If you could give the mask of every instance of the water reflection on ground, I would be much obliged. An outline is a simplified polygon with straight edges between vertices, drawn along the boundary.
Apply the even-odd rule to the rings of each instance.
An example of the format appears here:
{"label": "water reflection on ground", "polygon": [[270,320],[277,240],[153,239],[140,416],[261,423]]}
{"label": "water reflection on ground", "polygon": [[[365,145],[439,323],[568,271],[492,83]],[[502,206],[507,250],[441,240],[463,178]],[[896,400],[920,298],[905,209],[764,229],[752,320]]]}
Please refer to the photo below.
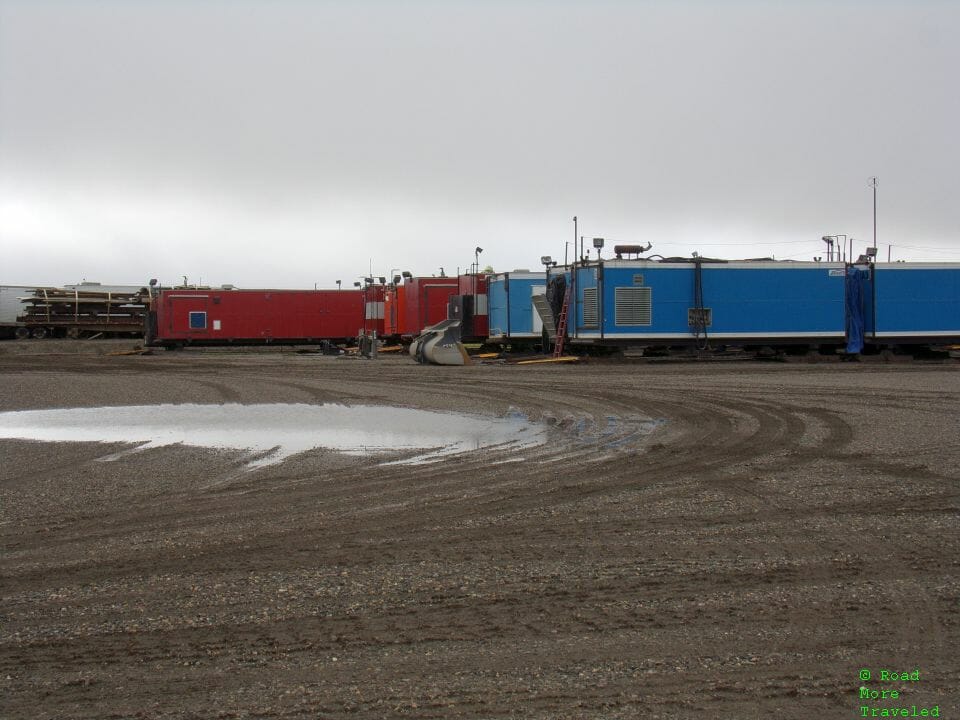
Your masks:
{"label": "water reflection on ground", "polygon": [[282,404],[240,405],[163,404],[157,405],[36,410],[0,413],[0,438],[16,438],[55,442],[86,441],[136,443],[136,448],[104,458],[109,459],[149,448],[181,444],[200,447],[250,450],[252,457],[250,467],[272,464],[296,454],[316,448],[326,448],[353,455],[383,454],[409,451],[413,455],[393,462],[406,464],[430,462],[458,453],[498,446],[520,449],[541,445],[547,441],[547,425],[529,421],[523,414],[511,413],[504,417],[490,417],[386,406]]}

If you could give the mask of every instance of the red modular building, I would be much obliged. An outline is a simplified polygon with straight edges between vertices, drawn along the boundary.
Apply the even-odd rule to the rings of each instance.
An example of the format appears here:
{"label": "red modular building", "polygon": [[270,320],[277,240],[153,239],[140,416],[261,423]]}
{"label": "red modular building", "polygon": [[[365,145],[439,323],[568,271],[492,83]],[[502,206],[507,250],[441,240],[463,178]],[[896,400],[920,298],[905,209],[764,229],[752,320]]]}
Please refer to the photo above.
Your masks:
{"label": "red modular building", "polygon": [[148,320],[147,341],[151,345],[222,344],[315,344],[324,340],[339,341],[352,339],[362,332],[383,331],[383,286],[372,286],[362,290],[311,290],[163,289],[153,294]]}
{"label": "red modular building", "polygon": [[470,274],[459,276],[458,295],[462,297],[461,304],[462,308],[460,313],[462,326],[461,335],[465,339],[486,341],[488,334],[487,287],[487,274]]}
{"label": "red modular building", "polygon": [[406,279],[403,285],[386,290],[386,299],[384,305],[384,330],[386,335],[410,338],[418,336],[423,329],[447,319],[449,298],[459,292],[459,283],[457,277],[412,277]]}
{"label": "red modular building", "polygon": [[386,286],[379,285],[369,285],[360,291],[363,297],[365,312],[362,328],[366,333],[375,332],[379,338],[385,334],[385,302]]}
{"label": "red modular building", "polygon": [[390,286],[385,290],[384,311],[384,335],[388,337],[399,337],[403,335],[403,330],[407,327],[406,320],[406,307],[404,302],[405,292],[404,285]]}

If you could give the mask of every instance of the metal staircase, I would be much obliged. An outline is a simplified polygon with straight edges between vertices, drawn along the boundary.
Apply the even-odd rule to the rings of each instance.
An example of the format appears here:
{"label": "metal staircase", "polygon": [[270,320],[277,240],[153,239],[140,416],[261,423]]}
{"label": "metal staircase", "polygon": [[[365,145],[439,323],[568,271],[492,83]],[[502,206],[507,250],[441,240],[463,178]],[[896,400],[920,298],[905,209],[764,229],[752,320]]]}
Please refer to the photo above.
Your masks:
{"label": "metal staircase", "polygon": [[555,340],[557,329],[556,331],[555,319],[548,300],[544,294],[540,294],[532,296],[532,303],[543,324],[543,328],[547,335],[547,338],[551,341]]}
{"label": "metal staircase", "polygon": [[556,340],[554,345],[553,358],[560,358],[563,353],[568,320],[568,315],[571,293],[571,285],[568,284],[565,289],[562,307],[556,330]]}

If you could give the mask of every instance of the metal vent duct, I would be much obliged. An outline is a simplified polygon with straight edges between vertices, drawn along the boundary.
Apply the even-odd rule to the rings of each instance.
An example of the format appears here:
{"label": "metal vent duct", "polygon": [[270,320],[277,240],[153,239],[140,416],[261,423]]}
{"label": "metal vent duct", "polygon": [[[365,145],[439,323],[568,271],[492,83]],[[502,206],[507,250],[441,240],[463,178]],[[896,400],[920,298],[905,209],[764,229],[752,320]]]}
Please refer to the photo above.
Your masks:
{"label": "metal vent duct", "polygon": [[595,327],[599,325],[597,288],[583,288],[583,304],[582,308],[583,314],[583,323],[585,327]]}
{"label": "metal vent duct", "polygon": [[650,326],[652,322],[652,290],[648,287],[620,287],[615,289],[615,323],[619,326]]}

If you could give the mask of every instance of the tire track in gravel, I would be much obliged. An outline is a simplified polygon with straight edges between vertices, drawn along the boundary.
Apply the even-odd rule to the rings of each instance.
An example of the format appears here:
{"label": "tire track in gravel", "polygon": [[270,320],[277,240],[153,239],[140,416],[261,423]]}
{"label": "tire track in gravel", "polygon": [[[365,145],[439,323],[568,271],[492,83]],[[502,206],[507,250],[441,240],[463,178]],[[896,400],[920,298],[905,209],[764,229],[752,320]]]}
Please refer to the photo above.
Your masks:
{"label": "tire track in gravel", "polygon": [[243,392],[231,388],[226,382],[200,378],[196,376],[189,377],[189,383],[196,385],[212,390],[217,394],[219,402],[226,403],[237,403],[242,402]]}
{"label": "tire track in gravel", "polygon": [[[945,658],[942,627],[934,604],[925,588],[913,586],[912,594],[913,603],[901,601],[900,605],[913,607],[921,612],[911,612],[906,622],[887,634],[888,641],[896,642],[918,641],[928,648],[939,648],[940,657]],[[774,464],[769,469],[788,469],[800,461],[813,461],[839,455],[853,439],[853,431],[849,424],[841,420],[834,411],[792,407],[797,410],[816,417],[827,425],[830,431],[826,439],[817,446],[804,451],[793,448],[778,468]],[[862,541],[843,533],[838,537],[834,535],[828,539],[812,535],[810,539],[822,558],[830,558],[846,554],[856,556],[862,549]],[[917,475],[915,468],[904,468],[893,463],[873,460],[859,463],[860,467],[883,472],[891,476],[915,479]],[[835,576],[836,568],[808,568],[806,574],[809,580],[826,581]],[[783,548],[787,556],[792,556],[789,543],[784,543]],[[790,507],[789,512],[794,515],[798,509]],[[857,508],[860,513],[865,509],[862,504]],[[811,515],[819,514],[817,510],[811,510]],[[886,404],[883,409],[891,409]]]}
{"label": "tire track in gravel", "polygon": [[[554,443],[525,454],[527,462],[499,464],[510,452],[456,458],[425,466],[378,466],[374,460],[333,466],[297,460],[258,470],[215,492],[185,491],[85,519],[50,536],[62,540],[62,559],[15,571],[17,587],[4,593],[6,621],[33,641],[0,640],[0,675],[10,675],[10,706],[25,716],[43,691],[54,715],[82,706],[99,716],[134,714],[136,695],[105,692],[112,687],[140,688],[175,714],[213,715],[231,709],[261,716],[384,716],[384,702],[411,716],[634,716],[655,706],[666,715],[717,717],[815,708],[825,718],[850,709],[850,647],[871,664],[873,622],[896,617],[898,607],[909,606],[916,616],[884,630],[883,642],[905,650],[894,658],[951,661],[944,649],[957,635],[930,593],[947,569],[921,556],[866,558],[860,536],[843,530],[845,515],[863,522],[870,533],[890,528],[879,502],[844,502],[845,481],[831,475],[865,466],[851,450],[854,417],[831,404],[832,391],[812,388],[815,373],[759,369],[760,378],[791,381],[775,392],[708,370],[657,371],[662,379],[643,383],[601,367],[567,373],[430,373],[390,366],[283,371],[247,362],[222,364],[241,403],[303,396],[315,402],[337,397],[442,410],[462,406],[496,414],[513,405],[536,419],[554,416]],[[820,481],[809,466],[830,483],[830,503],[810,504],[783,483]],[[650,438],[633,438],[627,420],[638,414],[667,420]],[[621,420],[610,436],[601,438],[609,414]],[[209,683],[217,683],[227,700],[211,701]],[[568,385],[562,393],[544,392],[559,377]],[[916,657],[917,642],[932,648],[926,658]],[[155,595],[138,578],[163,588]],[[173,381],[189,386],[190,372]]]}

